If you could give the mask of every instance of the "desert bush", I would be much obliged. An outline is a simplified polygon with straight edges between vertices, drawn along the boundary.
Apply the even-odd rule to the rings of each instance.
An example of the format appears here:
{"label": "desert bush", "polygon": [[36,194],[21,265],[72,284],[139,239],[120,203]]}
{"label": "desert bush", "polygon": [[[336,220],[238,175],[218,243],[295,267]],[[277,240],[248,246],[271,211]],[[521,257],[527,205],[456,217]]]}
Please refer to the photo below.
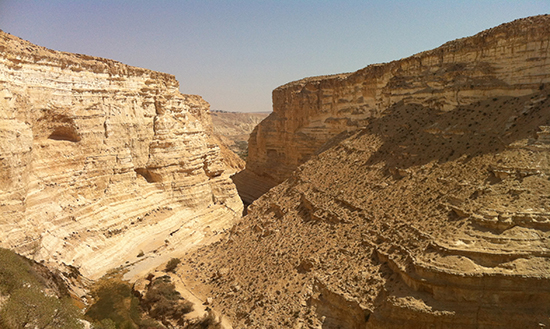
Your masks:
{"label": "desert bush", "polygon": [[182,322],[184,315],[190,313],[193,309],[192,304],[189,302],[184,300],[176,290],[174,284],[170,282],[170,279],[167,275],[156,279],[152,282],[150,287],[142,300],[142,305],[149,313],[151,317],[167,325],[167,320],[174,320],[178,322]]}
{"label": "desert bush", "polygon": [[117,329],[114,321],[110,319],[103,319],[103,320],[93,323],[91,327],[93,329]]}
{"label": "desert bush", "polygon": [[0,294],[8,298],[0,309],[0,328],[10,329],[29,328],[51,329],[58,328],[63,329],[82,328],[83,326],[80,321],[81,315],[80,311],[73,303],[72,299],[67,295],[59,294],[61,288],[57,286],[57,282],[47,282],[46,278],[41,276],[39,272],[53,276],[47,269],[7,249],[0,248]]}
{"label": "desert bush", "polygon": [[46,296],[43,291],[34,287],[24,287],[13,291],[6,303],[0,312],[1,327],[6,329],[27,328],[54,329],[52,328],[67,329],[82,328],[83,326],[79,320],[80,312],[67,298],[59,298],[55,296]]}
{"label": "desert bush", "polygon": [[165,268],[165,271],[168,272],[174,272],[174,271],[176,268],[181,262],[182,261],[178,258],[172,258],[167,264]]}
{"label": "desert bush", "polygon": [[0,248],[0,293],[4,295],[10,295],[14,290],[19,289],[24,285],[32,285],[41,286],[45,284],[43,278],[40,277],[33,268],[31,261],[7,249]]}
{"label": "desert bush", "polygon": [[94,301],[86,313],[86,317],[94,324],[94,328],[99,329],[113,329],[111,328],[124,329],[153,328],[165,328],[155,321],[148,319],[141,307],[139,299],[135,296],[129,283],[122,280],[122,273],[114,271],[107,274],[96,282],[91,289],[91,294]]}
{"label": "desert bush", "polygon": [[128,282],[122,280],[122,273],[116,272],[111,272],[96,282],[92,288],[91,293],[94,302],[86,313],[87,318],[93,323],[93,329],[163,329],[167,327],[173,327],[173,322],[182,326],[185,322],[185,315],[193,310],[191,303],[183,299],[168,276],[157,278],[151,282],[145,294],[141,300],[137,298]]}

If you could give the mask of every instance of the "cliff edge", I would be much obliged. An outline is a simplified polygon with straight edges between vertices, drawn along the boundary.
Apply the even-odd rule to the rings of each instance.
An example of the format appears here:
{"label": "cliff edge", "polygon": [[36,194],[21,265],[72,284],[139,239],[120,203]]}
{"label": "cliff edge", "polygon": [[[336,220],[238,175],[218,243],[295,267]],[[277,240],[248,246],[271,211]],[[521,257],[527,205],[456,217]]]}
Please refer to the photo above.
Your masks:
{"label": "cliff edge", "polygon": [[513,21],[479,33],[473,36],[449,42],[435,49],[384,64],[375,64],[352,73],[307,78],[280,86],[273,91],[273,113],[258,125],[250,137],[246,170],[236,176],[234,180],[244,201],[249,204],[272,187],[288,178],[297,167],[308,160],[328,141],[340,133],[354,131],[366,126],[372,119],[382,116],[389,107],[400,102],[407,104],[419,104],[440,111],[451,111],[457,107],[500,96],[521,96],[533,93],[550,81],[550,64],[548,60],[550,36],[549,16],[536,16]]}

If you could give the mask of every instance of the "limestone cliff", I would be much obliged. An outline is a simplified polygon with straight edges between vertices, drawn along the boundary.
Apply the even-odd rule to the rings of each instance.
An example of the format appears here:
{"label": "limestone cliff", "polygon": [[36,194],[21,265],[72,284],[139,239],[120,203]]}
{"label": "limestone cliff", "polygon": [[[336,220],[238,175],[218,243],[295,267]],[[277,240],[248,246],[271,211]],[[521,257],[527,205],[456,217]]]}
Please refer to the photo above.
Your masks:
{"label": "limestone cliff", "polygon": [[[346,109],[351,131],[333,139],[281,183],[252,204],[247,215],[220,241],[184,258],[184,262],[197,272],[184,274],[207,284],[213,307],[231,317],[235,328],[540,328],[550,326],[550,89],[545,84],[550,73],[547,47],[550,36],[550,16],[518,20],[403,61],[368,68],[352,75],[296,82],[275,91],[276,104],[287,104],[257,128],[255,138],[279,149],[280,160],[289,159],[288,154],[306,154],[306,136],[313,143],[334,134],[323,117],[338,114],[335,108]],[[373,97],[332,102],[354,92],[353,86],[379,81],[360,78],[369,72],[379,72],[383,88],[372,88]],[[502,61],[483,64],[492,74],[472,71],[483,63],[476,60],[475,53]],[[411,73],[397,83],[396,72],[406,64],[410,73],[415,62],[418,78]],[[362,116],[371,110],[380,111],[364,121],[354,115],[355,105]],[[318,95],[332,93],[325,112]],[[292,162],[275,162],[273,169],[284,168],[290,170]],[[387,106],[379,104],[364,105],[367,100],[386,100]],[[454,69],[450,59],[454,52],[460,69]],[[416,85],[432,89],[409,92]],[[291,135],[293,126],[304,134]],[[433,66],[418,66],[432,60]],[[390,74],[386,66],[396,69]],[[296,147],[301,140],[304,148]]]}
{"label": "limestone cliff", "polygon": [[550,36],[549,16],[539,16],[519,20],[484,31],[474,36],[449,42],[436,49],[420,53],[410,57],[384,64],[371,65],[354,73],[308,78],[283,85],[273,91],[273,113],[257,127],[250,137],[246,171],[241,174],[244,178],[235,180],[245,202],[251,202],[267,190],[290,176],[297,166],[309,159],[326,142],[341,132],[352,131],[366,126],[371,119],[381,116],[387,108],[396,103],[418,104],[442,111],[450,111],[458,106],[465,105],[489,98],[503,96],[520,96],[533,93],[550,80],[550,63],[548,59]]}
{"label": "limestone cliff", "polygon": [[113,60],[55,51],[40,47],[0,31],[0,245],[34,258],[77,267],[87,276],[94,277],[112,267],[137,260],[138,253],[184,248],[200,241],[206,236],[230,226],[242,211],[242,204],[230,179],[217,145],[211,142],[211,122],[208,103],[198,96],[180,94],[175,76],[126,65]]}

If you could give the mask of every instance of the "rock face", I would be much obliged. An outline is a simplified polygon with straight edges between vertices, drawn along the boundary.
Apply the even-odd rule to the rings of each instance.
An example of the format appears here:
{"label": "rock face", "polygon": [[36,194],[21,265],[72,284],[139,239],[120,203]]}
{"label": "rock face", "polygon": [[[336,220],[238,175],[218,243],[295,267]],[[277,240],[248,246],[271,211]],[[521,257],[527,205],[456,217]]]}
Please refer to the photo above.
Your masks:
{"label": "rock face", "polygon": [[209,104],[198,96],[180,94],[175,76],[126,65],[112,60],[55,51],[40,47],[0,31],[0,244],[32,258],[79,267],[84,275],[95,277],[107,269],[135,259],[140,250],[148,252],[165,248],[183,248],[199,241],[206,235],[230,226],[242,211],[242,205],[220,155],[220,148],[212,142]]}
{"label": "rock face", "polygon": [[[545,85],[550,73],[548,47],[550,16],[522,19],[399,62],[370,67],[352,75],[300,81],[275,90],[276,110],[255,132],[256,150],[276,148],[281,160],[271,167],[281,180],[304,153],[312,158],[249,207],[249,213],[221,241],[197,251],[184,261],[195,265],[196,275],[210,286],[214,308],[233,318],[233,328],[512,328],[546,327],[550,326],[550,87]],[[344,109],[350,119],[342,127],[352,130],[330,141],[314,156],[306,137],[314,144],[336,133],[323,117],[337,114],[336,108]],[[376,84],[381,81],[380,88],[371,87],[372,98],[352,86]],[[359,116],[375,111],[368,120],[361,121]],[[342,96],[363,93],[362,100]],[[488,56],[500,62],[481,61]],[[456,55],[457,69],[450,61]],[[377,71],[380,81],[371,77]]]}
{"label": "rock face", "polygon": [[353,131],[366,126],[371,119],[381,116],[390,106],[401,102],[405,104],[421,104],[435,110],[446,111],[489,98],[504,96],[520,96],[533,93],[550,80],[550,63],[548,59],[548,47],[550,40],[549,16],[540,16],[519,20],[484,31],[474,36],[449,42],[436,49],[420,53],[410,57],[384,64],[371,65],[354,73],[308,78],[281,86],[273,91],[273,113],[257,127],[250,137],[248,158],[246,168],[248,178],[238,182],[237,187],[247,195],[244,202],[250,202],[270,188],[286,179],[301,164],[308,160],[320,147],[339,133]]}

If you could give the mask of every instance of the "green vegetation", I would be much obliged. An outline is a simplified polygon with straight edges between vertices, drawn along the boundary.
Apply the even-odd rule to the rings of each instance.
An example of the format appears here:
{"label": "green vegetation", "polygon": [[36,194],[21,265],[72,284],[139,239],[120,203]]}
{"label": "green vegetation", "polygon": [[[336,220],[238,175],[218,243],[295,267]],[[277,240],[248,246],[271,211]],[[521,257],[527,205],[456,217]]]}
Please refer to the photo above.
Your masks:
{"label": "green vegetation", "polygon": [[[193,310],[192,304],[182,298],[168,276],[153,279],[141,301],[136,295],[129,283],[122,280],[123,273],[115,270],[107,274],[92,285],[90,293],[94,302],[88,309],[85,316],[76,306],[61,278],[53,274],[45,267],[21,256],[9,250],[0,248],[0,329],[74,329],[83,328],[82,317],[92,323],[92,329],[157,329],[174,328],[219,329],[220,325],[211,312],[201,319],[189,322],[185,315]],[[181,260],[174,258],[167,263],[167,270],[174,271]]]}
{"label": "green vegetation", "polygon": [[143,315],[139,299],[133,294],[132,289],[129,283],[122,280],[123,273],[113,270],[94,283],[91,290],[91,294],[94,301],[86,313],[88,320],[93,323],[93,329],[118,329],[165,328],[153,320]]}
{"label": "green vegetation", "polygon": [[151,285],[142,301],[142,305],[148,312],[151,317],[162,322],[163,324],[167,325],[169,320],[172,320],[181,325],[184,325],[184,315],[190,313],[193,309],[192,305],[190,302],[183,300],[179,293],[175,289],[174,284],[170,282],[170,277],[166,276],[163,276],[152,281]]}
{"label": "green vegetation", "polygon": [[189,322],[185,315],[191,312],[193,308],[191,303],[183,299],[168,276],[158,277],[151,282],[147,291],[141,300],[135,296],[129,283],[122,280],[122,273],[114,271],[103,277],[95,283],[91,293],[94,300],[93,304],[86,313],[86,317],[93,325],[92,329],[157,329],[174,328],[219,329],[220,325],[211,312],[201,319]]}
{"label": "green vegetation", "polygon": [[46,268],[7,249],[0,248],[0,296],[7,299],[0,309],[0,328],[10,329],[35,328],[43,329],[64,328],[70,329],[82,328],[83,324],[79,320],[81,314],[79,310],[74,304],[65,287]]}
{"label": "green vegetation", "polygon": [[248,142],[246,141],[236,141],[235,144],[235,146],[232,150],[236,153],[245,161],[247,160],[248,156]]}

